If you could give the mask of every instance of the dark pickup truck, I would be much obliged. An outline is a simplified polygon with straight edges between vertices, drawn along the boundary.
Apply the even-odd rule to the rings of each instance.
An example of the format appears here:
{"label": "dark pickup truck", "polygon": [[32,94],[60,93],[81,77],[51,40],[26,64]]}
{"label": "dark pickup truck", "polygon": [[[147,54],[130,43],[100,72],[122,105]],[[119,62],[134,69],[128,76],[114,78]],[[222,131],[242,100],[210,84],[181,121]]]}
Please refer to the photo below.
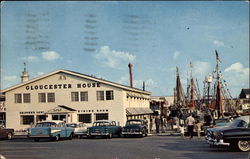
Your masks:
{"label": "dark pickup truck", "polygon": [[232,148],[236,148],[241,151],[250,151],[250,116],[243,116],[236,118],[230,125],[223,127],[209,129],[205,138],[206,139],[208,144],[220,146],[220,145],[229,146]]}

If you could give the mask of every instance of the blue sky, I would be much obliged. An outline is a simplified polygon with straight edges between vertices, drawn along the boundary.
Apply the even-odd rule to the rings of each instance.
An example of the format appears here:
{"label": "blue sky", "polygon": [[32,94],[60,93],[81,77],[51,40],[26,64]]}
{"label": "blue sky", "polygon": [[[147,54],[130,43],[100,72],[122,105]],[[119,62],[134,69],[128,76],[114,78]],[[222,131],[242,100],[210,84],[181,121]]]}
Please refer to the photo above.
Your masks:
{"label": "blue sky", "polygon": [[78,1],[46,2],[8,2],[1,3],[1,89],[20,83],[20,76],[25,61],[31,78],[60,69],[66,69],[103,78],[107,80],[127,85],[129,84],[128,63],[133,63],[133,70],[134,86],[142,89],[142,81],[146,81],[146,90],[151,91],[153,95],[172,95],[176,77],[175,68],[179,66],[183,86],[186,87],[187,73],[190,73],[189,62],[193,64],[192,72],[194,77],[198,79],[200,90],[202,90],[204,77],[212,73],[216,63],[215,58],[215,49],[217,50],[222,62],[220,66],[223,76],[233,97],[238,96],[242,88],[249,88],[249,3],[245,2],[221,1],[192,1],[188,2],[160,1],[118,2],[114,1],[106,2],[82,2]]}

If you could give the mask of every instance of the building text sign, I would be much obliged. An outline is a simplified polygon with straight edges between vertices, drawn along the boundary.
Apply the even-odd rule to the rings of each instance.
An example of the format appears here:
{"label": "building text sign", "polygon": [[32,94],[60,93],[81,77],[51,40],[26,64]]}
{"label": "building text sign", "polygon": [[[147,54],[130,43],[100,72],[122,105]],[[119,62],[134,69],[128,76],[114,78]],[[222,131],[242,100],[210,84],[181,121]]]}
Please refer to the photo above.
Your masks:
{"label": "building text sign", "polygon": [[26,86],[26,90],[43,90],[50,89],[48,90],[55,89],[64,89],[79,88],[87,88],[96,87],[100,87],[101,83],[80,83],[76,84],[53,84],[37,85],[28,85]]}

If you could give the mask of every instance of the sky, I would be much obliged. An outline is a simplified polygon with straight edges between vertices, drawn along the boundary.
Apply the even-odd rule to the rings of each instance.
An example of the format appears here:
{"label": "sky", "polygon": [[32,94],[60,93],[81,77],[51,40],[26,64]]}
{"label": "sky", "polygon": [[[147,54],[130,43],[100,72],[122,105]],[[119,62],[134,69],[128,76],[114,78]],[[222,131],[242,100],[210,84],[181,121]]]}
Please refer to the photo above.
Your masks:
{"label": "sky", "polygon": [[[187,87],[187,80],[192,70],[192,76],[197,79],[202,96],[203,82],[206,76],[213,73],[216,63],[215,50],[217,50],[221,61],[219,67],[223,78],[226,82],[229,90],[233,97],[238,97],[242,88],[249,88],[249,3],[245,1],[145,1],[130,2],[126,1],[121,2],[113,1],[46,1],[42,2],[30,1],[14,1],[1,2],[1,90],[21,82],[20,76],[24,68],[24,62],[31,78],[35,78],[44,74],[60,69],[70,70],[104,79],[122,84],[129,85],[129,77],[128,62],[133,64],[133,79],[134,87],[142,89],[142,83],[145,81],[147,91],[151,91],[153,96],[172,96],[176,80],[176,68],[178,66],[183,87]],[[193,68],[189,67],[191,61]]]}

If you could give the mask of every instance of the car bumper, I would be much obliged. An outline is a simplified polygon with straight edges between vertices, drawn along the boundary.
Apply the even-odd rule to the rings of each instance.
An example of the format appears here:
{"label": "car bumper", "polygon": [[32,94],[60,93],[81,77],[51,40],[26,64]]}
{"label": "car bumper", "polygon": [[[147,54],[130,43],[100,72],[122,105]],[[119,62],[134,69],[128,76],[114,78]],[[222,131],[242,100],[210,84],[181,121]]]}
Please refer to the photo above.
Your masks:
{"label": "car bumper", "polygon": [[122,135],[141,135],[143,133],[141,132],[122,132]]}
{"label": "car bumper", "polygon": [[106,136],[111,134],[109,133],[91,133],[88,135],[93,136]]}
{"label": "car bumper", "polygon": [[207,136],[205,136],[205,138],[208,144],[212,145],[221,146],[229,146],[230,144],[231,143],[226,143],[222,140],[224,139],[220,139],[218,142],[216,139],[212,139],[211,137]]}
{"label": "car bumper", "polygon": [[49,135],[45,134],[47,135],[27,135],[28,138],[50,138],[54,136]]}

